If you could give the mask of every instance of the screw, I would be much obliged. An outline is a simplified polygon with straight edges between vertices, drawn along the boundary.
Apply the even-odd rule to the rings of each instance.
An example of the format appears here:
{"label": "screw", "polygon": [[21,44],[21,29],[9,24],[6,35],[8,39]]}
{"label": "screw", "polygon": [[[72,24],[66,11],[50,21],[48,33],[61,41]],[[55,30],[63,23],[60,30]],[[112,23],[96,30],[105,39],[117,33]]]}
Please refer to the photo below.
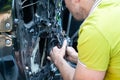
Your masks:
{"label": "screw", "polygon": [[6,29],[8,29],[8,31],[11,27],[10,23],[6,23]]}
{"label": "screw", "polygon": [[6,42],[6,46],[10,46],[12,44],[11,40],[7,39]]}
{"label": "screw", "polygon": [[32,75],[32,72],[29,72],[29,75]]}
{"label": "screw", "polygon": [[27,71],[29,68],[28,66],[25,67]]}

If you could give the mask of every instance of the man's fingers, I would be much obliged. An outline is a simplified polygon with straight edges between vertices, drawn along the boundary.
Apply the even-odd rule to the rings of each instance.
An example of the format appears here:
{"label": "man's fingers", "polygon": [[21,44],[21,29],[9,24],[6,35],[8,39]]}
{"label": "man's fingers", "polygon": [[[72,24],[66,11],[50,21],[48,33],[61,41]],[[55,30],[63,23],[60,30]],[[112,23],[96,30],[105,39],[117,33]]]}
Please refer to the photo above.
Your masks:
{"label": "man's fingers", "polygon": [[51,61],[51,60],[50,56],[47,56],[47,59]]}
{"label": "man's fingers", "polygon": [[62,55],[64,57],[67,45],[67,40],[64,40],[62,48],[59,50],[62,52],[60,52]]}
{"label": "man's fingers", "polygon": [[53,60],[54,62],[54,59],[57,55],[57,57],[60,56],[64,57],[67,45],[67,40],[64,40],[63,45],[61,48],[59,48],[56,46],[52,48],[50,52],[50,56],[46,58],[49,60]]}
{"label": "man's fingers", "polygon": [[67,40],[65,39],[63,43],[63,45],[61,49],[64,50],[66,50],[67,44]]}
{"label": "man's fingers", "polygon": [[59,48],[56,46],[54,47],[53,47],[52,51],[58,51]]}
{"label": "man's fingers", "polygon": [[66,49],[68,54],[75,53],[77,53],[73,47],[67,47],[67,49]]}

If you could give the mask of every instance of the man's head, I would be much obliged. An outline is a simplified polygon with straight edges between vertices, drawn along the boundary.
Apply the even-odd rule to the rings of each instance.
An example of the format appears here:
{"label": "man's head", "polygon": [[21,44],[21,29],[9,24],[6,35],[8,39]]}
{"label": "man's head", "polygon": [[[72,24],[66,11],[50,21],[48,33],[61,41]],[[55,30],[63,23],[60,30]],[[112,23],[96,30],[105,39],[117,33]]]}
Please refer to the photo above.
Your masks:
{"label": "man's head", "polygon": [[75,19],[80,20],[81,20],[85,19],[88,15],[95,1],[96,0],[65,0],[66,6],[70,12],[71,12]]}

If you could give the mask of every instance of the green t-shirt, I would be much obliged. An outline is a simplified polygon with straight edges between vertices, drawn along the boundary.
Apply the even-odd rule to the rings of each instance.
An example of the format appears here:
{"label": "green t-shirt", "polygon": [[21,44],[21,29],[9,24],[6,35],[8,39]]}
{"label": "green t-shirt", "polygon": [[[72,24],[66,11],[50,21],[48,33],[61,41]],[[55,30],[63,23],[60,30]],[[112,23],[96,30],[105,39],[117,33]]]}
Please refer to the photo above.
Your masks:
{"label": "green t-shirt", "polygon": [[84,64],[88,69],[91,69],[101,71],[106,71],[105,79],[103,80],[120,80],[120,0],[103,0],[88,17],[83,23],[81,26],[79,33],[78,44],[77,49],[78,47],[78,55],[80,62]]}

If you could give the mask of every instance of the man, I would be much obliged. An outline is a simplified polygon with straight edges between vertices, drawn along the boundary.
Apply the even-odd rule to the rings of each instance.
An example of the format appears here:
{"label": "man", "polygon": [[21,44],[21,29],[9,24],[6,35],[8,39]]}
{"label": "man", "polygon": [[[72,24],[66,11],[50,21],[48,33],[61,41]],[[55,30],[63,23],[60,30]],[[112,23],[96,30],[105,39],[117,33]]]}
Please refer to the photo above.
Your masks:
{"label": "man", "polygon": [[[65,0],[66,6],[73,15],[77,20],[85,19],[80,29],[79,34],[77,49],[78,49],[78,55],[77,53],[72,47],[68,47],[66,41],[64,41],[62,48],[59,49],[57,46],[52,49],[50,55],[50,57],[51,59],[60,71],[61,74],[64,80],[120,80],[120,36],[119,38],[120,32],[120,14],[120,0],[75,0]],[[70,66],[66,61],[64,58],[66,52],[67,56],[68,54],[68,59],[72,61],[77,63],[77,65],[75,69]]]}

